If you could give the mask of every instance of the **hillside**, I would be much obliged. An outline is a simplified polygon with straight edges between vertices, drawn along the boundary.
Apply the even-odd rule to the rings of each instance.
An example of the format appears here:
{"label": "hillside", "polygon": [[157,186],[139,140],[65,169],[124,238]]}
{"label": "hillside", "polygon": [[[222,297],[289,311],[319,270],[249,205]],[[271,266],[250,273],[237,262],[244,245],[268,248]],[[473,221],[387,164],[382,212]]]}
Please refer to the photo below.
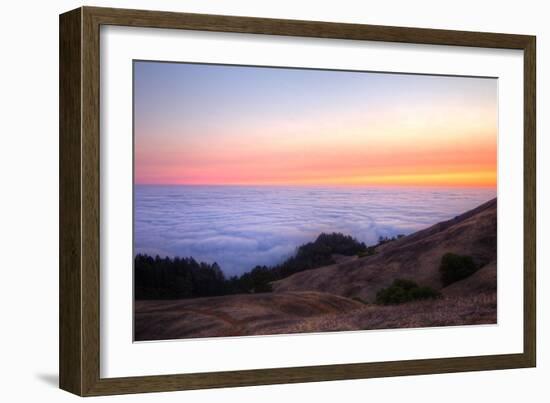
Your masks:
{"label": "hillside", "polygon": [[308,319],[331,316],[342,316],[349,312],[363,308],[363,304],[353,300],[334,295],[316,292],[290,292],[286,293],[268,293],[235,295],[205,298],[186,299],[171,301],[135,301],[135,341],[171,339],[194,337],[207,337],[230,336],[273,333],[273,329],[289,329],[297,327]]}
{"label": "hillside", "polygon": [[[134,307],[134,332],[136,341],[205,337],[237,336],[349,330],[359,330],[485,324],[494,324],[497,320],[496,210],[498,204],[495,199],[461,215],[412,234],[377,246],[374,255],[362,257],[333,254],[329,260],[335,264],[299,272],[271,283],[274,292],[256,293],[167,300],[136,300]],[[396,279],[409,279],[423,286],[430,286],[440,291],[442,298],[403,303],[396,305],[373,305],[377,291],[390,285]],[[472,257],[479,269],[471,275],[446,287],[441,284],[439,268],[442,256],[449,252]],[[190,262],[177,260],[178,265]]]}
{"label": "hillside", "polygon": [[272,283],[274,292],[282,292],[312,290],[349,297],[357,297],[368,302],[373,302],[377,291],[390,285],[395,278],[411,279],[420,284],[442,290],[439,269],[441,258],[447,252],[471,256],[479,266],[487,266],[473,276],[460,282],[468,282],[467,286],[456,283],[449,287],[449,293],[456,296],[467,292],[477,286],[477,280],[485,282],[484,290],[496,289],[496,245],[497,201],[495,199],[450,220],[440,223],[397,240],[376,247],[376,255],[345,261],[332,265],[302,272]]}
{"label": "hillside", "polygon": [[497,305],[496,292],[465,296],[446,296],[442,299],[420,301],[390,306],[366,305],[353,300],[328,294],[312,292],[298,292],[294,293],[280,293],[226,296],[170,301],[136,301],[135,310],[135,340],[139,341],[210,337],[219,337],[337,331],[387,329],[486,324],[496,324],[496,309]]}

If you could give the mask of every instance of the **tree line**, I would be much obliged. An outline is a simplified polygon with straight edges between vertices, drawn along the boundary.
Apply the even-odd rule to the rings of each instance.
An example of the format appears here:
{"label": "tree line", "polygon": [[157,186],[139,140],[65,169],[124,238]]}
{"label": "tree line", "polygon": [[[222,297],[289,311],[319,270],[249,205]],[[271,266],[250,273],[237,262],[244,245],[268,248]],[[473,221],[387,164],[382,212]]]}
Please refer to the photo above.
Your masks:
{"label": "tree line", "polygon": [[271,267],[265,266],[256,266],[251,270],[239,276],[226,277],[217,263],[210,264],[196,261],[193,257],[153,257],[146,254],[137,254],[134,263],[134,287],[136,299],[179,299],[249,293],[271,292],[271,282],[284,278],[301,271],[317,268],[335,263],[332,257],[334,253],[348,256],[365,254],[370,249],[363,243],[350,236],[339,233],[321,233],[315,241],[304,244],[297,248],[296,253],[282,263]]}

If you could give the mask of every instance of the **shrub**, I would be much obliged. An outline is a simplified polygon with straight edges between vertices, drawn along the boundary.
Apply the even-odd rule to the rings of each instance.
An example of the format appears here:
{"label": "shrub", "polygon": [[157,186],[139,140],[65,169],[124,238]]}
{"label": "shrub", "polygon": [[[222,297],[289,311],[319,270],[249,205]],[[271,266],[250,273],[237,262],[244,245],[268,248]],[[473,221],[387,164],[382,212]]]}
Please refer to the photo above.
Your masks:
{"label": "shrub", "polygon": [[380,290],[377,293],[375,302],[378,304],[387,305],[399,304],[416,300],[431,299],[439,298],[442,295],[437,291],[429,287],[419,286],[414,281],[402,279],[395,279],[391,286]]}
{"label": "shrub", "polygon": [[382,289],[377,292],[376,299],[376,303],[384,305],[397,304],[403,303],[408,301],[407,291],[406,291],[400,287],[392,286]]}
{"label": "shrub", "polygon": [[439,292],[430,287],[423,286],[421,287],[417,287],[410,290],[410,295],[412,300],[431,299],[435,299],[440,297],[441,295]]}
{"label": "shrub", "polygon": [[411,289],[418,288],[418,286],[416,282],[410,280],[402,279],[398,279],[394,280],[393,285],[395,287],[399,287],[405,290],[406,291],[410,291]]}
{"label": "shrub", "polygon": [[452,253],[446,253],[442,258],[440,266],[441,279],[444,286],[446,286],[463,279],[471,275],[478,270],[478,268],[471,256],[459,255]]}
{"label": "shrub", "polygon": [[366,249],[366,250],[358,252],[357,255],[360,258],[374,255],[376,252],[374,247],[372,246],[368,246]]}
{"label": "shrub", "polygon": [[377,246],[382,245],[389,242],[395,241],[401,239],[405,237],[405,234],[399,234],[397,235],[392,237],[384,236],[379,236]]}

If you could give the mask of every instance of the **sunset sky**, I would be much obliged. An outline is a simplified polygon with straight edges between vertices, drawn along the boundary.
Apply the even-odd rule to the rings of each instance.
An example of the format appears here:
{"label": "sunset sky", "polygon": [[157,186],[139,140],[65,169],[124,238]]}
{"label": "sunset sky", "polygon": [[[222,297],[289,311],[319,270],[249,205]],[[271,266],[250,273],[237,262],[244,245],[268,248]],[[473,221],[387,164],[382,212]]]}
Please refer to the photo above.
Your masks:
{"label": "sunset sky", "polygon": [[134,85],[135,183],[140,184],[278,185],[461,186],[465,187],[496,186],[497,116],[497,79],[249,67],[176,63],[134,62]]}

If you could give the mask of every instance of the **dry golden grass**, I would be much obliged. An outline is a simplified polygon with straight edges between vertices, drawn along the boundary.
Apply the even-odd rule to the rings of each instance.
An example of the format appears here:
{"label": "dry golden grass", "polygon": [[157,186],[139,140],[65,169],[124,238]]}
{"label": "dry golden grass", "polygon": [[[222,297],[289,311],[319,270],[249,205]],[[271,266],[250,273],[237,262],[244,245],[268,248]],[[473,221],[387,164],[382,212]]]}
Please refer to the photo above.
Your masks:
{"label": "dry golden grass", "polygon": [[308,318],[330,315],[342,315],[351,311],[363,308],[363,304],[353,300],[335,295],[316,292],[291,292],[287,293],[273,293],[227,296],[169,301],[136,301],[134,316],[135,340],[154,340],[202,337],[236,336],[256,334],[266,334],[263,330],[275,327],[289,328]]}
{"label": "dry golden grass", "polygon": [[140,301],[136,304],[135,325],[135,337],[137,341],[189,338],[301,333],[316,332],[429,327],[486,324],[496,324],[496,293],[492,293],[465,297],[447,297],[442,299],[409,303],[391,306],[367,305],[345,298],[323,293],[304,292],[298,293],[264,294],[230,296],[173,301]]}
{"label": "dry golden grass", "polygon": [[342,315],[329,315],[305,320],[289,328],[277,327],[266,329],[266,333],[293,333],[339,331],[384,329],[414,328],[467,325],[495,324],[497,320],[497,304],[496,293],[465,297],[444,298],[438,300],[415,302],[391,306],[368,305],[358,310]]}

